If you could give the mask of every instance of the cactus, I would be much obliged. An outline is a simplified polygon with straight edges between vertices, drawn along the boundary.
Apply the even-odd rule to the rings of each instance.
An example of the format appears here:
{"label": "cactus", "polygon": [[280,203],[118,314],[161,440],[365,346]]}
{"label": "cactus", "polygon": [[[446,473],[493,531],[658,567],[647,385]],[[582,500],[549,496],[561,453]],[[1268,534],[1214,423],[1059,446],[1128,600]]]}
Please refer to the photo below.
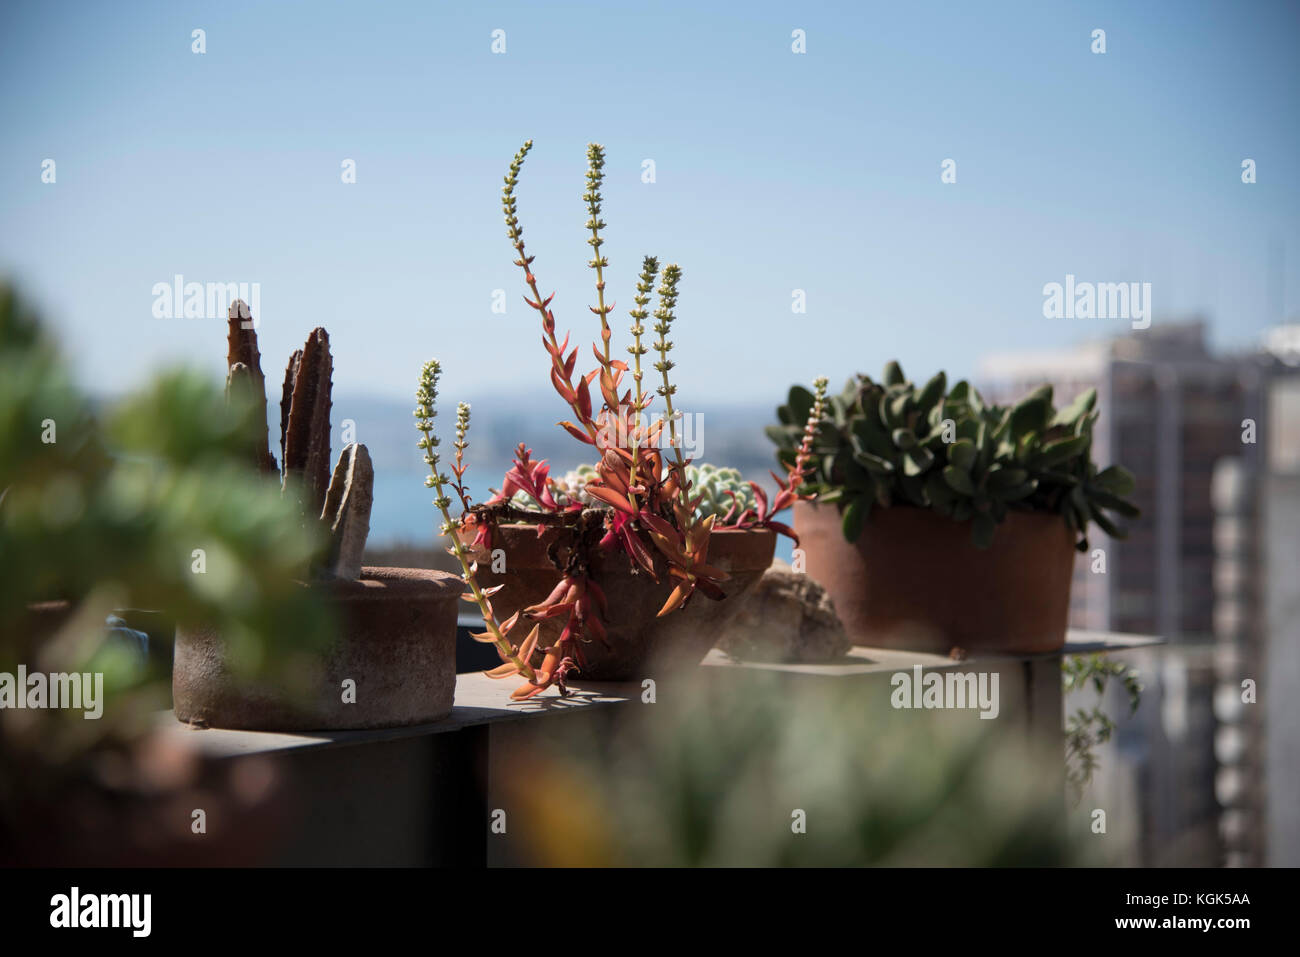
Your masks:
{"label": "cactus", "polygon": [[[845,537],[855,542],[872,507],[906,505],[930,508],[957,521],[971,521],[973,541],[982,548],[990,546],[996,527],[1012,509],[1057,512],[1077,534],[1076,548],[1087,551],[1087,528],[1092,521],[1115,539],[1125,535],[1105,512],[1134,517],[1140,513],[1126,498],[1134,488],[1134,477],[1119,465],[1100,470],[1091,460],[1092,430],[1097,417],[1095,389],[1087,391],[1063,410],[1053,407],[1051,385],[1041,386],[1010,408],[986,404],[978,391],[962,380],[949,390],[942,371],[919,388],[906,380],[897,362],[887,364],[880,384],[863,375],[850,379],[841,395],[830,397],[830,409],[817,431],[809,483],[822,503],[839,503]],[[815,400],[811,392],[796,384],[777,413],[781,424],[767,427],[767,434],[778,446],[778,460],[792,463],[802,426]]]}
{"label": "cactus", "polygon": [[329,416],[331,409],[332,363],[327,334],[323,328],[315,328],[309,336],[300,356],[295,353],[286,372],[286,383],[292,375],[291,404],[286,418],[282,407],[283,478],[286,488],[295,483],[299,483],[304,512],[318,514],[324,505],[330,478]]}
{"label": "cactus", "polygon": [[335,467],[321,518],[323,522],[330,523],[330,546],[327,564],[338,578],[353,579],[359,578],[365,544],[369,529],[369,520],[373,498],[373,468],[368,451],[364,445],[353,443],[344,448]]}
{"label": "cactus", "polygon": [[[245,388],[256,401],[260,416],[257,420],[260,424],[260,440],[257,463],[258,469],[268,472],[277,472],[276,462],[268,447],[268,432],[266,424],[266,405],[264,377],[262,373],[255,329],[249,309],[242,300],[237,300],[228,308],[228,353],[227,362],[230,376],[248,379],[237,387]],[[228,389],[232,385],[228,378]]]}
{"label": "cactus", "polygon": [[[332,362],[328,334],[322,327],[312,330],[303,348],[291,354],[283,381],[280,414],[281,483],[283,494],[296,496],[305,521],[319,521],[329,539],[325,565],[318,572],[330,577],[353,579],[359,577],[373,499],[373,467],[366,446],[353,443],[343,449],[331,473],[330,466],[330,413],[332,406]],[[268,447],[265,387],[255,331],[247,305],[239,299],[229,308],[227,395],[244,390],[260,407],[262,428],[250,456],[263,471],[276,471],[275,460]]]}

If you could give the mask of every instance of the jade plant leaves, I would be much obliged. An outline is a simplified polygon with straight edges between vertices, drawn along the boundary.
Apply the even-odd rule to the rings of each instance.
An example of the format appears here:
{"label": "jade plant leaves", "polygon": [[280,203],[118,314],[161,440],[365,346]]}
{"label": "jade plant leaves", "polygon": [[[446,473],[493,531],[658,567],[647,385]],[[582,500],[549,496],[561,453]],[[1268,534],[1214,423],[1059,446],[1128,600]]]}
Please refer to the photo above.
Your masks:
{"label": "jade plant leaves", "polygon": [[[823,503],[840,507],[844,537],[853,542],[862,532],[872,507],[910,506],[928,508],[961,522],[971,522],[972,540],[983,549],[992,543],[997,526],[1012,509],[1057,513],[1077,535],[1076,547],[1086,551],[1088,524],[1094,522],[1108,535],[1122,539],[1124,532],[1107,512],[1129,519],[1140,514],[1128,499],[1136,485],[1133,475],[1116,464],[1099,471],[1091,458],[1093,430],[1097,417],[1095,389],[1086,391],[1062,409],[1054,408],[1052,386],[1043,385],[1010,407],[986,404],[976,389],[962,379],[949,388],[943,371],[919,387],[907,380],[899,363],[889,362],[879,383],[861,375],[851,378],[840,395],[830,397],[828,412],[818,427],[807,488]],[[814,395],[798,384],[790,389],[787,404],[777,410],[778,423],[764,430],[778,448],[778,460],[785,466],[792,460]]]}

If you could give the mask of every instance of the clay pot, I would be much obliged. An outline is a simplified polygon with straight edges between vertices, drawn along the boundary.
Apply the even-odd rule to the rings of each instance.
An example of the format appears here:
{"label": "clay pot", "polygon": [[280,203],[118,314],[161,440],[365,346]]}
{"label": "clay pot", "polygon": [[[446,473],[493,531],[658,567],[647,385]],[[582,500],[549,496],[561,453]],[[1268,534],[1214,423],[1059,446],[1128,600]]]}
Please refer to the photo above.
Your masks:
{"label": "clay pot", "polygon": [[[459,595],[464,587],[456,575],[424,569],[365,567],[359,580],[320,582],[309,585],[334,607],[339,636],[327,652],[304,663],[310,694],[293,698],[282,689],[239,680],[228,670],[226,642],[210,629],[177,629],[173,673],[173,700],[178,720],[222,728],[273,731],[335,730],[392,727],[431,722],[446,716],[452,708],[455,688],[455,642]],[[343,680],[355,680],[356,702],[343,702]]]}
{"label": "clay pot", "polygon": [[[580,673],[580,680],[605,681],[638,680],[698,664],[742,606],[741,598],[753,588],[773,561],[776,533],[766,529],[719,529],[711,534],[707,562],[731,575],[721,585],[727,597],[718,602],[697,591],[686,605],[662,617],[655,617],[674,587],[663,558],[653,548],[658,584],[643,573],[634,574],[625,552],[590,547],[590,574],[605,591],[608,607],[606,621],[609,649],[594,641],[581,644],[585,664]],[[493,547],[505,551],[506,572],[493,575],[489,559],[479,562],[479,582],[486,587],[502,583],[506,586],[491,599],[498,620],[505,620],[517,610],[544,601],[561,578],[548,553],[558,546],[562,555],[573,530],[549,525],[539,538],[536,525],[499,524],[493,532]],[[543,621],[539,645],[554,643],[564,626],[565,618]],[[521,638],[532,625],[520,622]]]}
{"label": "clay pot", "polygon": [[954,521],[931,510],[908,506],[873,509],[856,544],[843,539],[839,509],[800,501],[794,508],[795,528],[806,556],[806,573],[824,586],[855,645],[944,653],[958,647],[968,652],[1036,653],[1058,651],[1065,642],[1075,553],[1073,534],[1058,514],[1012,511],[996,529],[992,546],[984,551],[972,544],[970,523]]}

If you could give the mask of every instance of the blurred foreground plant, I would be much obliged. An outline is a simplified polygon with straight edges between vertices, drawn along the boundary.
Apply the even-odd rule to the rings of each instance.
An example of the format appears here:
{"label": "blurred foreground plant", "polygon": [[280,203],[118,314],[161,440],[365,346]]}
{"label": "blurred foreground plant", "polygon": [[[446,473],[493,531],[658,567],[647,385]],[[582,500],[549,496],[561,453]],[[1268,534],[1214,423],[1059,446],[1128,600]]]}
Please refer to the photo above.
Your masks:
{"label": "blurred foreground plant", "polygon": [[0,285],[0,672],[12,674],[20,663],[33,672],[104,672],[104,716],[88,721],[78,709],[0,709],[0,838],[10,839],[22,825],[24,808],[66,798],[74,790],[132,786],[148,778],[106,771],[126,764],[150,736],[157,710],[169,706],[170,675],[164,663],[142,661],[110,638],[105,618],[117,609],[147,609],[169,622],[216,625],[229,640],[235,665],[243,671],[294,687],[300,652],[319,647],[330,638],[331,621],[298,580],[300,570],[321,555],[322,544],[273,486],[247,468],[245,455],[258,430],[260,409],[193,374],[171,373],[157,378],[138,394],[101,413],[73,384],[52,340],[11,289]]}
{"label": "blurred foreground plant", "polygon": [[522,742],[527,760],[502,759],[504,792],[492,798],[511,808],[512,848],[523,862],[540,865],[617,866],[946,866],[1059,865],[1083,860],[1068,842],[1059,761],[1023,738],[968,712],[896,711],[889,706],[887,693],[863,694],[863,686],[793,685],[786,676],[737,669],[720,680],[698,675],[661,692],[653,707],[627,707],[612,730],[601,722],[573,722]]}

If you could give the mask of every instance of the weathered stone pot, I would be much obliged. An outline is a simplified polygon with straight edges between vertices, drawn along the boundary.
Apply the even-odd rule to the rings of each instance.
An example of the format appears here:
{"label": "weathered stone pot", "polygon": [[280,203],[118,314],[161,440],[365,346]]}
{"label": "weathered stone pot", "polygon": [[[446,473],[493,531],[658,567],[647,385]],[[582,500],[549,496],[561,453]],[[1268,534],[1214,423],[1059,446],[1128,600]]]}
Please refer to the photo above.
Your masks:
{"label": "weathered stone pot", "polygon": [[[308,694],[293,696],[279,688],[255,685],[230,673],[226,642],[209,629],[177,629],[174,654],[173,697],[176,716],[180,721],[230,729],[281,731],[358,729],[403,726],[439,720],[452,710],[455,685],[455,641],[459,596],[464,586],[456,575],[424,569],[365,567],[359,580],[320,582],[309,586],[335,607],[339,635],[328,650],[306,663]],[[355,681],[355,703],[344,702],[343,681]]]}
{"label": "weathered stone pot", "polygon": [[805,554],[807,574],[824,585],[854,644],[942,653],[958,648],[971,652],[1036,653],[1059,650],[1065,642],[1075,553],[1073,534],[1059,516],[1046,513],[1011,511],[996,530],[991,548],[981,550],[972,543],[970,523],[954,521],[931,510],[908,506],[872,509],[858,542],[850,544],[842,537],[840,512],[834,506],[800,502],[794,508],[795,527]]}
{"label": "weathered stone pot", "polygon": [[[723,628],[741,610],[741,598],[753,588],[773,561],[776,534],[768,529],[720,529],[710,535],[708,563],[730,574],[721,585],[727,597],[719,602],[697,592],[686,605],[662,617],[655,617],[675,586],[662,557],[653,548],[658,584],[643,573],[634,574],[625,552],[590,547],[590,574],[606,593],[608,609],[606,621],[609,649],[594,640],[580,646],[585,662],[579,680],[608,681],[639,680],[698,665],[717,640]],[[489,560],[479,562],[479,582],[486,587],[503,583],[505,587],[490,600],[500,621],[522,608],[544,601],[561,578],[550,554],[563,558],[571,530],[550,525],[539,537],[536,525],[499,524],[494,531],[493,548],[503,549],[507,569],[501,574],[492,574]],[[553,644],[563,629],[564,618],[543,621],[539,645]],[[520,622],[520,640],[532,625]]]}

